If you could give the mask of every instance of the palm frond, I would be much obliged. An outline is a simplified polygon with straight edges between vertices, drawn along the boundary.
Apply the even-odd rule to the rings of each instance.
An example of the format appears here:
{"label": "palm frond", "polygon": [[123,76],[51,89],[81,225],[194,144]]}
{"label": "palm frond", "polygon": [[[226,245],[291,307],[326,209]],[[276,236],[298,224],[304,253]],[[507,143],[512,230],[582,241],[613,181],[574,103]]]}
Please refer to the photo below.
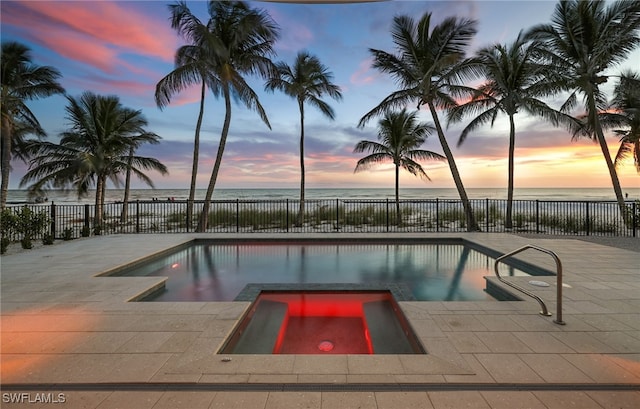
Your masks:
{"label": "palm frond", "polygon": [[370,169],[373,166],[382,163],[391,161],[394,159],[386,153],[374,153],[358,160],[358,161],[354,170],[354,173]]}

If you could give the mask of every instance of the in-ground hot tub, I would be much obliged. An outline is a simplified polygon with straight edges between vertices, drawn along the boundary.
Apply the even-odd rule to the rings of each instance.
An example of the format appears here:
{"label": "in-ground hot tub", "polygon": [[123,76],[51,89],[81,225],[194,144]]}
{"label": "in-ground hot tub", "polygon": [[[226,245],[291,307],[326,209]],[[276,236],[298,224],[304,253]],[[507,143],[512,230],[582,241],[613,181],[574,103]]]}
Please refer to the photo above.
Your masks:
{"label": "in-ground hot tub", "polygon": [[269,291],[261,292],[219,353],[224,354],[422,354],[426,353],[411,329],[409,324],[389,291],[345,291],[337,292],[315,291]]}

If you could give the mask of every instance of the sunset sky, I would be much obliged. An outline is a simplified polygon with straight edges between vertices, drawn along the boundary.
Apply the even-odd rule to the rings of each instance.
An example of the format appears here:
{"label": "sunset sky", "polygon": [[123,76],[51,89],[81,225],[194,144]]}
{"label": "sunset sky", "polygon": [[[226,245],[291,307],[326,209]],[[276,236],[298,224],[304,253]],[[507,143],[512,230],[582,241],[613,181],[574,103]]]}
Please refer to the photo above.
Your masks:
{"label": "sunset sky", "polygon": [[[298,50],[306,50],[315,55],[334,73],[334,82],[341,87],[344,99],[340,102],[326,99],[336,112],[336,121],[330,121],[309,106],[306,111],[306,180],[308,188],[339,187],[393,187],[392,164],[356,174],[352,173],[360,156],[352,153],[355,144],[362,139],[376,140],[376,119],[360,130],[356,126],[360,118],[396,88],[391,78],[372,69],[369,47],[394,52],[389,29],[394,15],[407,14],[417,18],[427,11],[432,12],[436,23],[451,15],[479,20],[478,33],[469,52],[496,42],[511,42],[521,29],[548,22],[556,2],[539,1],[443,1],[383,2],[352,4],[293,4],[251,1],[252,6],[266,10],[281,28],[281,38],[275,45],[276,59],[291,64]],[[197,89],[188,90],[177,96],[170,106],[161,111],[154,104],[155,83],[173,69],[173,56],[182,41],[170,27],[168,1],[2,1],[1,5],[1,41],[18,41],[30,46],[35,64],[55,66],[62,74],[61,83],[70,95],[78,96],[84,91],[118,95],[125,106],[141,110],[149,122],[148,129],[162,136],[162,144],[142,148],[138,154],[157,157],[168,167],[170,174],[164,177],[152,173],[157,188],[188,188],[191,166],[193,137],[199,106]],[[263,79],[249,77],[249,83],[258,94],[272,125],[270,131],[255,113],[238,104],[233,105],[231,127],[217,188],[296,188],[299,184],[299,115],[296,101],[280,93],[265,93]],[[538,119],[519,114],[516,118],[516,187],[610,187],[611,183],[599,145],[587,140],[573,142],[565,129],[554,128]],[[447,135],[466,187],[506,187],[507,172],[508,119],[501,116],[492,129],[488,126],[470,135],[461,147],[455,147],[464,123],[449,127]],[[224,115],[224,104],[209,93],[206,100],[201,146],[198,187],[205,189],[212,169]],[[66,126],[64,107],[67,99],[58,96],[28,103],[53,141]],[[403,172],[401,187],[455,187],[446,163],[423,162],[424,167],[432,181],[428,183]],[[623,188],[640,187],[640,178],[629,161],[618,172]],[[625,63],[609,72],[614,76],[625,68],[637,68],[640,64],[640,50],[636,50]],[[27,166],[14,161],[10,187],[16,189]],[[207,21],[206,2],[188,1],[189,8],[203,21]],[[436,136],[432,134],[422,148],[442,153]],[[614,154],[617,149],[618,139],[612,136],[607,139]],[[421,120],[432,121],[427,111],[421,111]],[[613,77],[604,89],[610,92],[615,84]],[[133,187],[145,187],[136,180]],[[550,104],[558,106],[560,98]]]}

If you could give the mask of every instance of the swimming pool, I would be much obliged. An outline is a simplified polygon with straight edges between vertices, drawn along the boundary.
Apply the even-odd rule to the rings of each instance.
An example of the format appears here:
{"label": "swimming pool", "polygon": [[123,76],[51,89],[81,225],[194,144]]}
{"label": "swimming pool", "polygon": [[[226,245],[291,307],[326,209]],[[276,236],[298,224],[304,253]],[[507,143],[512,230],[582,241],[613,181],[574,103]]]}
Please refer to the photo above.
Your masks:
{"label": "swimming pool", "polygon": [[[493,275],[493,262],[499,254],[463,241],[438,243],[402,242],[394,243],[358,242],[219,242],[195,241],[186,246],[137,266],[121,270],[109,275],[128,276],[168,276],[164,289],[145,299],[155,301],[216,301],[251,300],[263,289],[303,290],[307,289],[360,290],[390,289],[397,300],[440,301],[470,301],[495,299],[485,291],[484,276]],[[552,275],[551,272],[514,260],[514,264],[501,266],[501,275]]]}

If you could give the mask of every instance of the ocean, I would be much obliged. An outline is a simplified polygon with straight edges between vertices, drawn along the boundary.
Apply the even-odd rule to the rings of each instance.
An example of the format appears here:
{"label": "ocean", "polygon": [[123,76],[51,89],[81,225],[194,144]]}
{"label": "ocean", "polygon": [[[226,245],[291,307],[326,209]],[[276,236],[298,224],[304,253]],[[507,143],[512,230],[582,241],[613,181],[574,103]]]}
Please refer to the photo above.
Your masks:
{"label": "ocean", "polygon": [[[520,188],[514,190],[514,200],[597,201],[615,201],[615,195],[612,188]],[[305,199],[393,199],[395,195],[394,189],[380,188],[310,188],[305,190]],[[262,200],[299,199],[299,189],[215,189],[212,200]],[[189,193],[189,189],[132,189],[130,193],[130,201],[141,200],[187,200]],[[400,188],[400,198],[405,200],[428,199],[459,199],[457,190],[452,188]],[[80,198],[72,192],[50,191],[46,193],[48,203],[65,204],[94,204],[95,192],[90,192],[86,197]],[[466,192],[470,199],[506,199],[506,188],[469,188]],[[7,204],[21,204],[31,201],[26,190],[9,190]],[[111,203],[123,201],[124,189],[107,189],[105,203]],[[623,189],[628,201],[640,200],[640,187]],[[206,189],[197,189],[196,200],[204,199]]]}

